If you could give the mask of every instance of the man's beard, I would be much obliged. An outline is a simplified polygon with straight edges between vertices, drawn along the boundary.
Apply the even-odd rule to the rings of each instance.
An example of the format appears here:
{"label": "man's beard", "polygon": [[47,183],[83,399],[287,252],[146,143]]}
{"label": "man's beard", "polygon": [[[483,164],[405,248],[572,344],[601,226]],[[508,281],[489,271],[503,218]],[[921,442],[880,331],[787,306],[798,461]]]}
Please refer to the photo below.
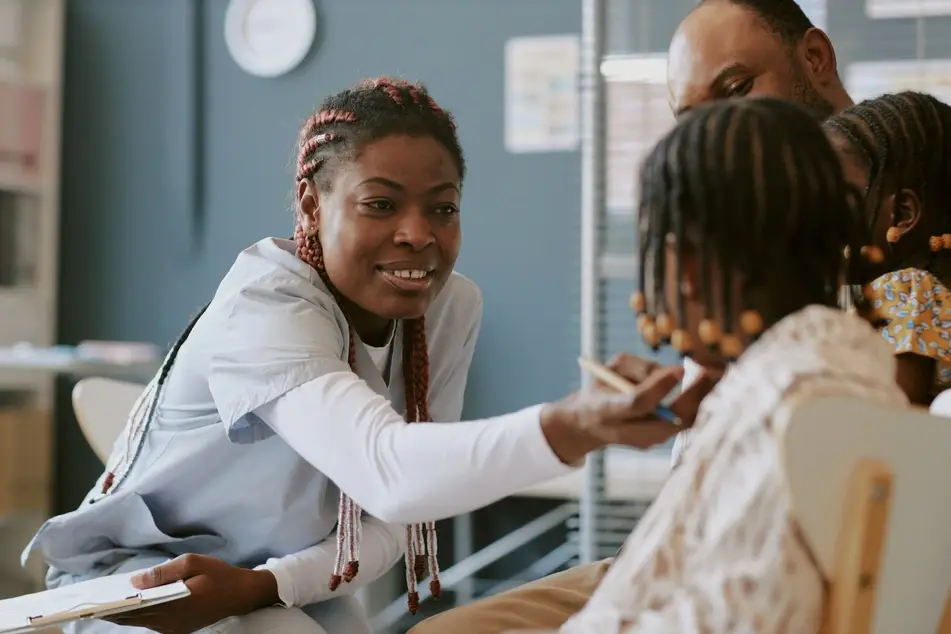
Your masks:
{"label": "man's beard", "polygon": [[791,69],[793,84],[792,100],[801,105],[817,119],[823,121],[837,112],[835,107],[816,90],[796,59],[791,61]]}

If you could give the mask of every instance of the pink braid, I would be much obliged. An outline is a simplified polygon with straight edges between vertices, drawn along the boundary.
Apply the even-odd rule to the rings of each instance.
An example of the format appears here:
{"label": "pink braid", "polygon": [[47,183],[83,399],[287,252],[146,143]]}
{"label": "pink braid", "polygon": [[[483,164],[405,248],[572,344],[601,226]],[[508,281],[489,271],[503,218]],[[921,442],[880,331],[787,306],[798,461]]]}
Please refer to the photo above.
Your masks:
{"label": "pink braid", "polygon": [[[404,416],[408,422],[428,422],[429,361],[424,317],[404,321],[403,360],[406,411]],[[433,598],[439,598],[440,590],[435,523],[427,522],[406,527],[406,567],[409,611],[415,615],[419,607],[418,582],[425,575],[427,566],[431,576],[430,587]],[[359,572],[359,556],[362,533],[361,507],[341,490],[337,527],[337,556],[329,587],[334,591],[343,582],[351,582]],[[340,131],[317,134],[321,129],[331,124],[354,123],[359,119],[352,113],[336,109],[318,112],[305,123],[300,135],[296,177],[298,182],[312,178],[326,161],[314,155],[324,145],[341,139]],[[318,234],[307,235],[299,222],[294,232],[298,257],[314,269],[339,303],[342,299],[329,279],[324,265],[322,249]],[[435,114],[447,116],[420,88],[402,81],[381,78],[362,83],[361,88],[383,91],[399,105],[404,105],[402,90],[406,90],[413,105],[421,105],[423,98]],[[356,336],[353,326],[348,326],[348,365],[356,373]]]}

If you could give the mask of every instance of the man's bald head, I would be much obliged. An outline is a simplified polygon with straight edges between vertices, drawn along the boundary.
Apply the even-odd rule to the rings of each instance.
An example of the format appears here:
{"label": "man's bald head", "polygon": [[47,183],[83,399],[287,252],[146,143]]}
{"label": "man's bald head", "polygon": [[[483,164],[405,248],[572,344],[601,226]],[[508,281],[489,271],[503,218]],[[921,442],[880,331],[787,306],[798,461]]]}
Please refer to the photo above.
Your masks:
{"label": "man's bald head", "polygon": [[679,26],[671,43],[668,56],[668,89],[671,107],[678,114],[702,103],[730,97],[768,96],[786,99],[800,103],[821,119],[851,104],[838,76],[834,51],[827,36],[815,27],[794,0],[702,0]]}

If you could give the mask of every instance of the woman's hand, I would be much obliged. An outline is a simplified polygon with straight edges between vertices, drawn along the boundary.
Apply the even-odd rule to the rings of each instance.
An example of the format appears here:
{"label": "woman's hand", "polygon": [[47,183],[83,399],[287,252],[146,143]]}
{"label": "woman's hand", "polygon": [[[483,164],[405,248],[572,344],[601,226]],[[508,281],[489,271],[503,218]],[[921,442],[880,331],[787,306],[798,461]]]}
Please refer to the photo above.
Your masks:
{"label": "woman's hand", "polygon": [[[717,384],[723,375],[723,370],[716,370],[704,368],[692,383],[669,403],[669,407],[680,419],[684,427],[691,427],[694,423],[701,403]],[[607,364],[610,369],[624,377],[636,385],[640,385],[656,372],[665,369],[655,362],[625,353],[619,353]]]}
{"label": "woman's hand", "polygon": [[241,616],[279,602],[276,581],[270,572],[249,570],[232,566],[221,560],[201,555],[187,554],[142,573],[133,579],[133,585],[139,589],[147,589],[183,580],[192,594],[185,598],[112,616],[104,619],[120,625],[146,628],[164,634],[189,634],[229,617]]}
{"label": "woman's hand", "polygon": [[629,355],[619,355],[609,364],[610,368],[639,387],[636,394],[622,394],[599,385],[592,389],[581,390],[545,407],[541,416],[542,429],[554,453],[566,464],[575,464],[591,451],[613,444],[624,445],[644,449],[663,443],[694,422],[699,404],[715,385],[720,377],[710,373],[704,373],[668,405],[683,422],[683,426],[674,425],[655,416],[654,411],[683,378],[682,367],[662,367],[652,362]]}

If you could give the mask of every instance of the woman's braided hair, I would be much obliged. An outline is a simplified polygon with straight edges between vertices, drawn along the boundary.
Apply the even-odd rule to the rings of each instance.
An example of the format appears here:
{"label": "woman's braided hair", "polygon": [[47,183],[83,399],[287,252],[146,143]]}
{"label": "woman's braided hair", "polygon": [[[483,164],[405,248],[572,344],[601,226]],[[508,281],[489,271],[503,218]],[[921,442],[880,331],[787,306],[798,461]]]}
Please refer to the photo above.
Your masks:
{"label": "woman's braided hair", "polygon": [[[332,171],[338,161],[352,159],[366,143],[394,134],[426,135],[435,138],[451,153],[462,178],[465,167],[463,155],[451,114],[440,108],[422,85],[386,78],[365,81],[326,100],[314,115],[305,122],[300,134],[296,181],[313,180],[322,191],[329,191]],[[428,421],[429,364],[424,316],[403,322],[403,373],[405,385],[406,420],[411,423]],[[407,578],[410,612],[418,610],[417,582],[424,576],[428,563],[431,594],[437,598],[440,592],[435,523],[407,526]],[[338,556],[330,586],[333,590],[343,581],[349,582],[357,574],[359,553],[361,508],[342,491],[338,519]],[[326,272],[319,237],[307,235],[298,221],[295,233],[298,257],[316,270],[331,292],[338,294]],[[349,327],[348,362],[356,370],[354,328]]]}
{"label": "woman's braided hair", "polygon": [[[330,191],[333,169],[355,158],[367,143],[392,135],[430,136],[440,142],[450,153],[462,179],[465,171],[465,161],[451,114],[438,106],[422,85],[388,78],[379,78],[364,81],[327,99],[315,113],[305,121],[299,136],[296,183],[311,179],[321,191]],[[169,374],[183,344],[205,311],[207,304],[192,319],[173,345],[157,373],[134,406],[129,419],[129,444],[123,457],[104,477],[102,494],[115,492],[126,478],[140,455]],[[425,320],[421,317],[403,322],[403,374],[405,386],[406,420],[410,422],[428,422],[429,364]],[[414,614],[420,605],[417,584],[429,569],[431,594],[438,599],[440,590],[435,523],[429,522],[406,527],[407,550],[406,555],[409,608]],[[358,574],[362,509],[348,496],[341,491],[338,512],[336,564],[329,584],[332,591]],[[305,235],[299,217],[294,236],[298,257],[315,269],[327,287],[339,301],[341,297],[326,272],[319,236]],[[351,324],[348,339],[348,363],[356,371],[356,336]],[[137,438],[135,448],[130,445]]]}

